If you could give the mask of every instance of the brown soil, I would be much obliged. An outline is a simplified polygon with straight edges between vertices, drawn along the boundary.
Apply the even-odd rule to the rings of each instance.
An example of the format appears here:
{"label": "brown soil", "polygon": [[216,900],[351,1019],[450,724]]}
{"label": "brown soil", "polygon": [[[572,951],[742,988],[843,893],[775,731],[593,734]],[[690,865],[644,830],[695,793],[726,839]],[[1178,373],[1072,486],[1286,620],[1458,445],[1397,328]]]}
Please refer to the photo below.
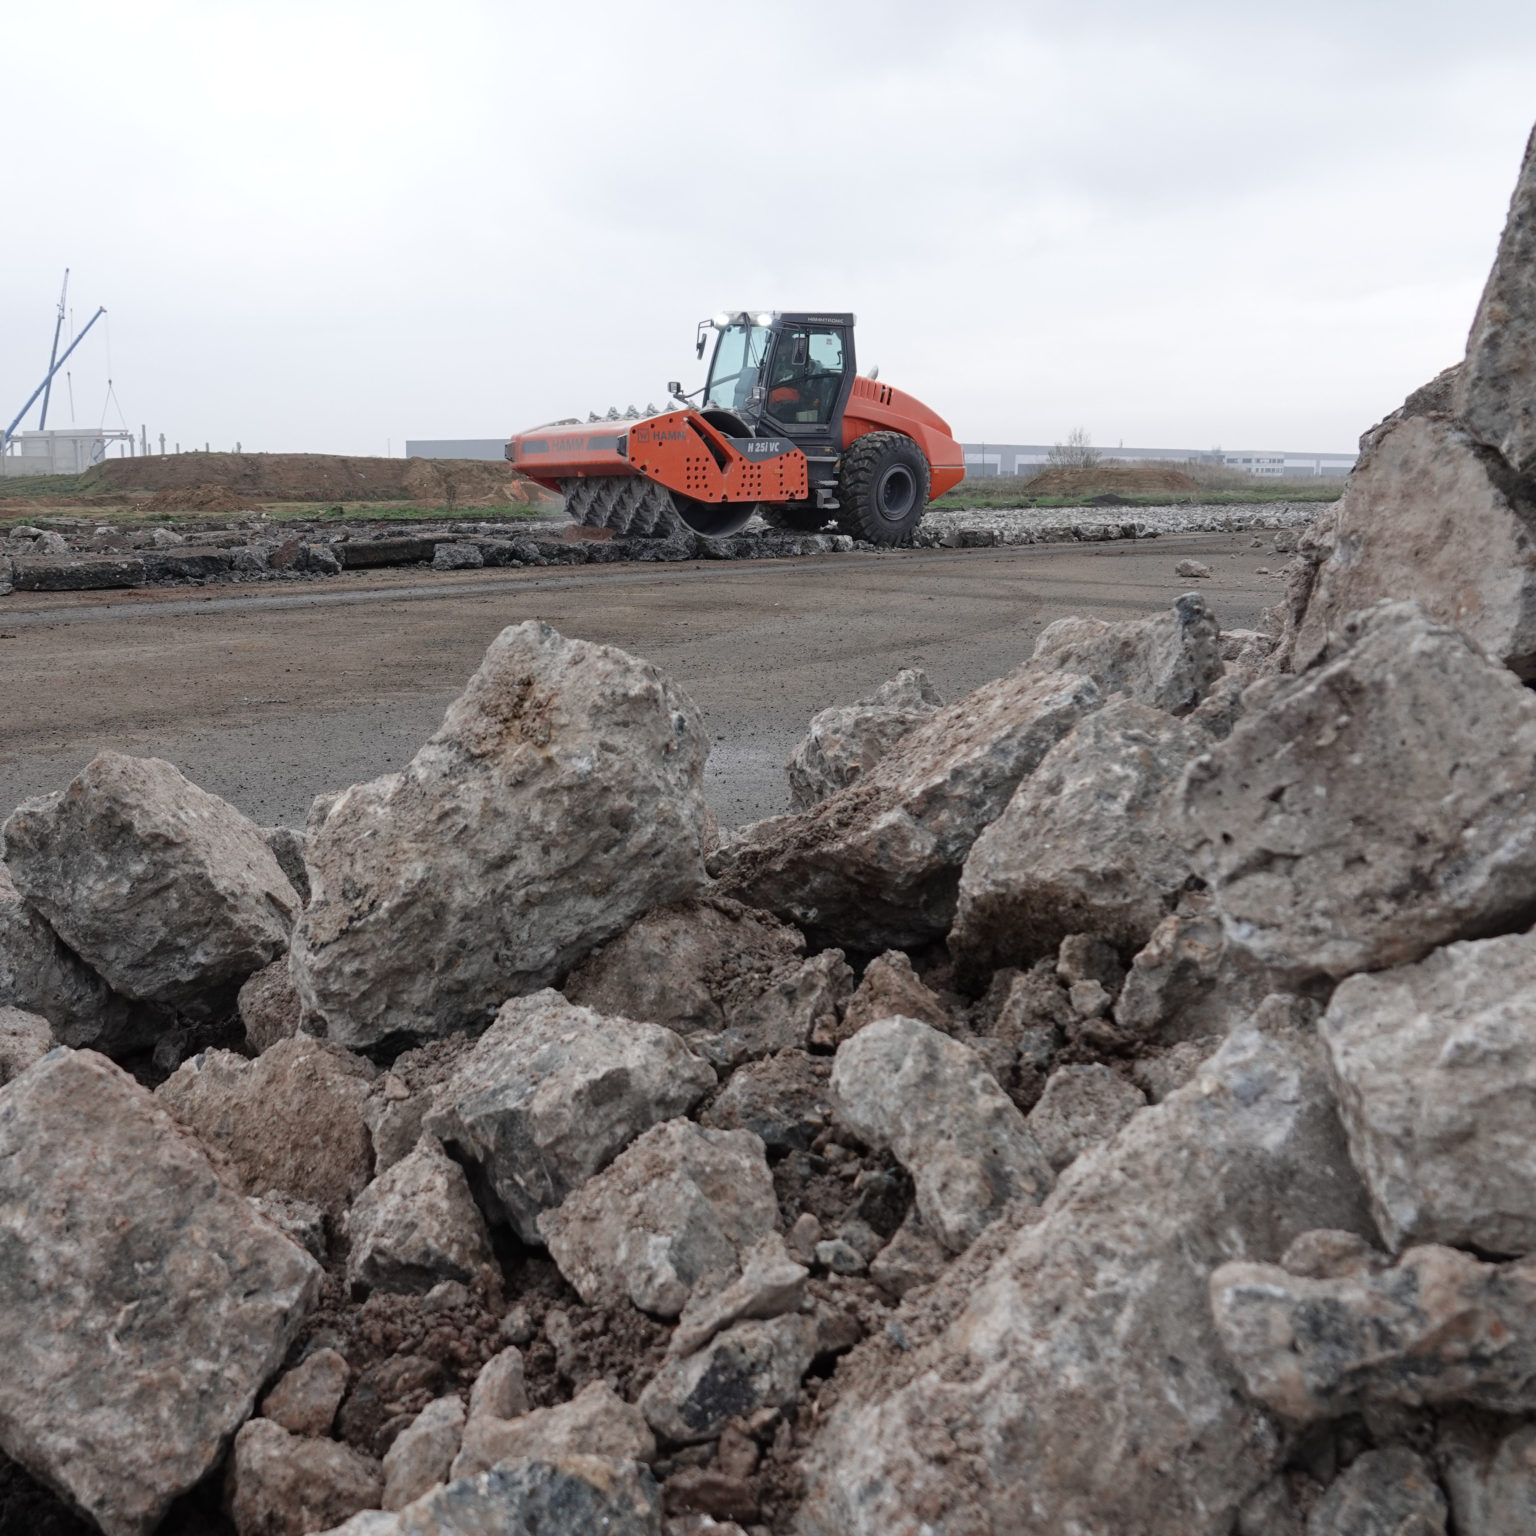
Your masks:
{"label": "brown soil", "polygon": [[108,460],[81,478],[77,490],[88,496],[139,492],[170,493],[208,492],[220,487],[236,495],[236,508],[256,502],[406,502],[419,505],[475,507],[528,504],[544,495],[503,462],[475,460],[372,458],[317,454],[193,453]]}
{"label": "brown soil", "polygon": [[225,486],[205,484],[179,490],[165,490],[155,493],[145,505],[147,511],[184,511],[189,510],[222,513],[249,510],[252,497],[242,495]]}
{"label": "brown soil", "polygon": [[1195,480],[1181,471],[1163,468],[1094,466],[1087,468],[1047,468],[1029,479],[1028,486],[1031,495],[1082,495],[1108,491],[1135,494],[1170,492],[1196,493],[1199,488]]}

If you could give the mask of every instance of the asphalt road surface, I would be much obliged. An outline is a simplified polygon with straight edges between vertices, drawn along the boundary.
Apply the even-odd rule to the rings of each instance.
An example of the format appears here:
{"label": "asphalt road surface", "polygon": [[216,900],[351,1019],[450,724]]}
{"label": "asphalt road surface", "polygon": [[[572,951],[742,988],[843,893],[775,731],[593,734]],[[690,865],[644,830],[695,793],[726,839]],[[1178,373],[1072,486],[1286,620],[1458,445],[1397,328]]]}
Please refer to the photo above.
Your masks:
{"label": "asphalt road surface", "polygon": [[[302,825],[312,796],[405,766],[504,625],[537,617],[570,635],[617,645],[652,660],[685,686],[702,710],[713,739],[707,790],[723,825],[739,824],[787,808],[784,763],[816,710],[863,695],[903,666],[922,666],[947,701],[1026,660],[1042,627],[1067,613],[1123,620],[1157,611],[1194,586],[1203,591],[1225,628],[1257,627],[1262,609],[1279,599],[1282,559],[1247,535],[1199,534],[1148,541],[826,556],[799,560],[434,573],[415,571],[358,572],[323,583],[71,594],[16,594],[0,600],[0,816],[28,796],[62,787],[101,748],[162,757],[263,824]],[[1195,583],[1174,573],[1184,557],[1210,564],[1212,579]]]}

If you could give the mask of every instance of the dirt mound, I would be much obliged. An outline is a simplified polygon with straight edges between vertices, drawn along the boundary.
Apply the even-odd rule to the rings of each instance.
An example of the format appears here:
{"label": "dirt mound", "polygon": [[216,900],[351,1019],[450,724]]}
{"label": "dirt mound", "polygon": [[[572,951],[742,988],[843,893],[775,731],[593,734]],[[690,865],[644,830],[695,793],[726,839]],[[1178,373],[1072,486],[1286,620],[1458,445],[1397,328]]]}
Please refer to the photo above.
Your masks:
{"label": "dirt mound", "polygon": [[146,504],[147,511],[203,511],[219,513],[229,513],[248,509],[253,497],[243,496],[226,486],[202,484],[183,489],[158,491]]}
{"label": "dirt mound", "polygon": [[1198,491],[1197,483],[1187,474],[1170,468],[1146,467],[1115,467],[1097,466],[1082,468],[1048,467],[1029,480],[1028,487],[1032,494],[1069,495],[1084,495],[1102,492],[1133,494],[1176,492],[1193,493]]}
{"label": "dirt mound", "polygon": [[[371,458],[316,454],[195,453],[109,460],[83,476],[78,489],[88,493],[230,491],[240,498],[233,505],[240,508],[255,502],[407,502],[415,504],[466,508],[530,504],[544,495],[502,462],[474,460]],[[224,510],[195,503],[198,510]]]}

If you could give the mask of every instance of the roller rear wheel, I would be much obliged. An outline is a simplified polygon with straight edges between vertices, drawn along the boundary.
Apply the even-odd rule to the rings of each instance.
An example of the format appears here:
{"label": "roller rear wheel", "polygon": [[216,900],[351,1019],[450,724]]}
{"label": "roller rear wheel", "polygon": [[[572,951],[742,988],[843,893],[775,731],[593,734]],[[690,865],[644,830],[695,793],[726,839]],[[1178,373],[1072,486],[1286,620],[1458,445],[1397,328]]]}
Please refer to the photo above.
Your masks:
{"label": "roller rear wheel", "polygon": [[861,437],[844,453],[839,478],[838,527],[845,533],[878,545],[889,546],[904,542],[920,522],[929,500],[930,474],[926,457],[912,439],[895,432],[874,432]]}

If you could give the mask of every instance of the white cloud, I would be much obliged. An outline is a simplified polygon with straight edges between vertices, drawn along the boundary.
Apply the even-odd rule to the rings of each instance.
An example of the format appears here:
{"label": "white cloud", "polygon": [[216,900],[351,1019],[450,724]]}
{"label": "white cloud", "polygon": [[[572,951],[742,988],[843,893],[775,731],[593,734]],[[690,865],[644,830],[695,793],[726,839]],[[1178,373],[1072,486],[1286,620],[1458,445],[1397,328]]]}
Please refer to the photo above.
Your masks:
{"label": "white cloud", "polygon": [[[932,4],[790,0],[782,5],[546,6],[450,0],[429,10],[397,3],[156,3],[127,10],[92,0],[58,0],[8,22],[0,128],[13,151],[0,203],[0,411],[8,420],[44,367],[59,270],[71,264],[76,321],[108,303],[116,390],[131,418],[184,443],[375,452],[408,436],[496,434],[555,415],[658,399],[666,377],[693,377],[692,322],[723,304],[828,305],[859,312],[861,357],[947,414],[964,437],[1050,439],[1081,423],[1103,442],[1339,449],[1461,349],[1530,124],[1536,17],[1525,3],[1294,3],[1282,11],[1211,3]],[[94,422],[105,390],[105,328],[76,354],[77,413]]]}

